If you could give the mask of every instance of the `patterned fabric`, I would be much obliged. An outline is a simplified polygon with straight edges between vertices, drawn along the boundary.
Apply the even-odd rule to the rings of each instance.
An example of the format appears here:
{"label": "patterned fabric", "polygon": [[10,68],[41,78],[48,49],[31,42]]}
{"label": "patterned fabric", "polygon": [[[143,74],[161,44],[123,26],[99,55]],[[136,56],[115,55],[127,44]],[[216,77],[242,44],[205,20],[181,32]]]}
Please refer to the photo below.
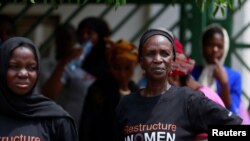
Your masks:
{"label": "patterned fabric", "polygon": [[138,62],[138,52],[136,46],[129,42],[129,41],[122,39],[116,42],[110,41],[112,40],[107,40],[109,47],[107,50],[107,54],[109,63],[111,63],[114,61],[112,60],[121,59],[126,59],[132,61],[136,63]]}

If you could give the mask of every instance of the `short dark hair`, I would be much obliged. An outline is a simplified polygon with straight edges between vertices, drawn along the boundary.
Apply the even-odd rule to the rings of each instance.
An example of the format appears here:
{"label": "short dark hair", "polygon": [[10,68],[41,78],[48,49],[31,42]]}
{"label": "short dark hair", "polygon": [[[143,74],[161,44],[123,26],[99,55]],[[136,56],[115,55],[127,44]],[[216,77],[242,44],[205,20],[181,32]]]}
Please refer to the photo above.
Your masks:
{"label": "short dark hair", "polygon": [[86,18],[85,18],[79,23],[77,31],[77,35],[80,36],[81,34],[81,30],[86,27],[87,28],[89,28],[95,31],[96,33],[97,31],[98,36],[103,37],[107,37],[111,35],[111,31],[109,26],[108,25],[106,21],[98,17],[88,17]]}

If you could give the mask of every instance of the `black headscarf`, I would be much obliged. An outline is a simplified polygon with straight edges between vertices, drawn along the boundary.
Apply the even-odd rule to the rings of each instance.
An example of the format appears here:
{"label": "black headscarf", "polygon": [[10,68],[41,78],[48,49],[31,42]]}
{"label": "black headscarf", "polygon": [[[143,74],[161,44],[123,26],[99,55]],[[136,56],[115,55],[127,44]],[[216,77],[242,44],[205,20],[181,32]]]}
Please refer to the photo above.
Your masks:
{"label": "black headscarf", "polygon": [[72,119],[64,110],[52,101],[42,95],[37,93],[36,89],[37,81],[35,84],[33,88],[27,94],[22,96],[14,94],[12,91],[10,91],[7,85],[7,78],[6,76],[8,67],[8,63],[11,56],[12,51],[16,48],[22,46],[27,46],[32,49],[35,54],[38,66],[38,77],[39,79],[40,61],[39,51],[32,41],[26,38],[22,37],[14,37],[5,41],[1,47],[0,48],[0,82],[0,112],[2,115],[9,116],[14,116],[31,118],[38,117],[69,117]]}

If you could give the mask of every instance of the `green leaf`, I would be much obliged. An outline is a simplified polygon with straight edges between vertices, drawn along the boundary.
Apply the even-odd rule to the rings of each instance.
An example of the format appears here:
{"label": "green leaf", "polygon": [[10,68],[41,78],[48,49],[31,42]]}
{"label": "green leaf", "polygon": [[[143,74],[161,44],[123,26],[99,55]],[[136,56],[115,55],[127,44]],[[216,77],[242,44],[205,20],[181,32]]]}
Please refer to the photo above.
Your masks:
{"label": "green leaf", "polygon": [[233,9],[233,1],[231,0],[227,0],[228,5],[230,9]]}
{"label": "green leaf", "polygon": [[220,6],[220,10],[223,16],[225,16],[225,8],[221,7]]}
{"label": "green leaf", "polygon": [[126,4],[126,0],[121,0],[121,4],[124,5]]}
{"label": "green leaf", "polygon": [[33,4],[35,4],[35,0],[31,0],[29,1]]}
{"label": "green leaf", "polygon": [[242,5],[242,0],[238,0],[239,7],[243,6]]}
{"label": "green leaf", "polygon": [[196,1],[197,6],[201,9],[202,13],[205,9],[206,5],[206,0],[196,0]]}
{"label": "green leaf", "polygon": [[197,6],[200,8],[202,7],[202,2],[204,1],[200,0],[195,0]]}
{"label": "green leaf", "polygon": [[215,16],[219,9],[219,6],[217,4],[213,12],[213,16]]}
{"label": "green leaf", "polygon": [[89,0],[85,0],[79,5],[81,6],[85,5],[88,1]]}

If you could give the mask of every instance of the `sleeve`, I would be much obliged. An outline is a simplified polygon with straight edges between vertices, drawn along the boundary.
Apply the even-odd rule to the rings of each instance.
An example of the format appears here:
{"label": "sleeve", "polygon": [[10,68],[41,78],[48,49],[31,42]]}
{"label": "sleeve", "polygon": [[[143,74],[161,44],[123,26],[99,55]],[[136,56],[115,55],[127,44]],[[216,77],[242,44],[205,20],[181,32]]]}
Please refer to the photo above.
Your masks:
{"label": "sleeve", "polygon": [[238,125],[242,123],[242,119],[238,116],[220,105],[209,99],[200,92],[196,91],[198,92],[194,92],[188,96],[187,105],[188,115],[192,125],[194,125],[196,131],[205,131],[205,133],[208,129],[208,125]]}
{"label": "sleeve", "polygon": [[77,133],[78,134],[74,123],[72,119],[68,118],[62,118],[64,119],[60,120],[57,122],[58,126],[56,133],[56,141],[78,141],[78,137]]}
{"label": "sleeve", "polygon": [[231,99],[231,103],[230,110],[234,113],[239,114],[239,110],[241,98],[242,92],[242,79],[239,73],[237,72],[234,73],[234,74],[227,76],[230,77],[231,83],[229,80],[230,86],[230,91]]}

